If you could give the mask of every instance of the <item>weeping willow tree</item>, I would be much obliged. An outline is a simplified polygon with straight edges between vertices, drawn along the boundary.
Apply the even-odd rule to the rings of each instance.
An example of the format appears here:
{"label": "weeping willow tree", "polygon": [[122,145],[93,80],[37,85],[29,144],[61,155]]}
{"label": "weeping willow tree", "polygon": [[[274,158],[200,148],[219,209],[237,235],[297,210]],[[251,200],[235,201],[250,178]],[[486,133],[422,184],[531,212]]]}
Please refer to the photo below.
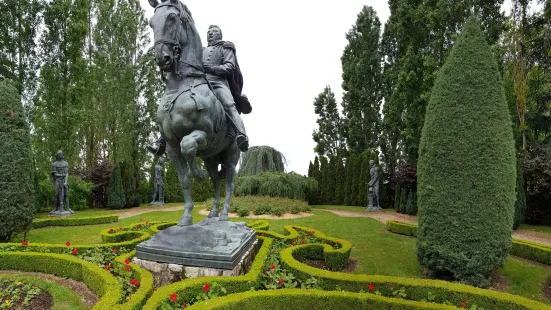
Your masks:
{"label": "weeping willow tree", "polygon": [[318,189],[318,184],[315,179],[300,175],[293,172],[289,173],[273,172],[266,172],[254,176],[240,177],[236,178],[234,194],[237,196],[265,196],[286,198],[309,201],[313,192]]}
{"label": "weeping willow tree", "polygon": [[265,172],[284,172],[286,161],[284,156],[277,150],[269,146],[255,146],[250,148],[247,152],[243,153],[240,160],[240,168],[237,176],[253,176]]}

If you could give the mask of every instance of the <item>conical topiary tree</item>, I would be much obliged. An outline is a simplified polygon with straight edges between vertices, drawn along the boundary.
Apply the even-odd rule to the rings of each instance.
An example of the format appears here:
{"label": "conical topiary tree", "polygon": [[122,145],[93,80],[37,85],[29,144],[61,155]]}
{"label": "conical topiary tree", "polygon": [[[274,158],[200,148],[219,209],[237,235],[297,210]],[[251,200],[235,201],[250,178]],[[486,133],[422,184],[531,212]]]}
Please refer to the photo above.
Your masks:
{"label": "conical topiary tree", "polygon": [[30,138],[29,127],[25,119],[20,97],[16,88],[6,82],[0,80],[0,197],[0,242],[8,242],[16,234],[28,229],[34,217],[35,209],[35,183]]}
{"label": "conical topiary tree", "polygon": [[467,21],[461,34],[436,79],[427,108],[420,146],[418,165],[418,191],[419,225],[417,245],[419,262],[428,268],[430,274],[437,277],[452,276],[458,281],[485,288],[490,284],[489,273],[503,266],[511,246],[511,229],[513,224],[516,178],[515,153],[510,115],[508,111],[501,79],[495,59],[476,20],[471,18]]}
{"label": "conical topiary tree", "polygon": [[285,157],[277,150],[269,146],[255,146],[250,148],[247,152],[241,154],[238,176],[253,176],[265,172],[285,172]]}
{"label": "conical topiary tree", "polygon": [[113,209],[121,209],[125,207],[126,203],[125,189],[123,183],[121,173],[121,169],[120,164],[117,164],[112,171],[107,190],[107,207]]}
{"label": "conical topiary tree", "polygon": [[517,163],[516,168],[517,166],[516,190],[515,213],[514,218],[513,229],[517,229],[524,220],[525,213],[526,209],[526,195],[524,185],[524,179],[521,165],[520,164],[520,158],[517,157]]}

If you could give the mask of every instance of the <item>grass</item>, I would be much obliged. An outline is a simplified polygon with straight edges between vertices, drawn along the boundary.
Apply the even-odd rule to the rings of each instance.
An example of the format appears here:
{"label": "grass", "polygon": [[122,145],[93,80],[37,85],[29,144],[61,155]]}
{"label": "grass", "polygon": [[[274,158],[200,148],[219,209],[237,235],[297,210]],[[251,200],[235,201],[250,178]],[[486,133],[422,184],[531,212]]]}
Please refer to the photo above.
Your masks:
{"label": "grass", "polygon": [[540,226],[524,224],[521,224],[519,228],[532,231],[546,233],[551,234],[551,227],[549,226]]}
{"label": "grass", "polygon": [[53,281],[44,279],[36,276],[26,275],[0,274],[0,279],[7,279],[15,281],[18,281],[38,287],[50,293],[53,298],[53,306],[50,310],[61,310],[65,309],[70,310],[83,310],[88,309],[79,296],[74,293],[70,288]]}
{"label": "grass", "polygon": [[[418,264],[416,254],[416,239],[386,232],[382,223],[370,218],[351,218],[341,217],[329,212],[321,210],[313,210],[314,216],[295,219],[270,220],[270,230],[282,233],[284,225],[294,224],[318,229],[329,235],[350,240],[353,245],[351,256],[357,260],[357,266],[353,273],[362,274],[375,274],[419,278],[423,278],[423,267]],[[117,223],[75,227],[52,227],[32,230],[28,235],[29,242],[62,243],[69,241],[73,244],[88,244],[101,242],[99,231],[106,228],[123,226],[138,222],[141,218],[144,221],[178,221],[183,212],[182,210],[161,212],[152,210],[151,212],[123,219]],[[508,292],[548,303],[541,291],[541,286],[550,275],[550,269],[515,258],[509,258],[499,273],[506,277],[508,281]],[[365,212],[361,207],[333,206],[316,206],[313,208],[328,209],[353,210],[357,212]],[[203,220],[206,216],[197,214],[204,205],[198,204],[193,213],[195,223]],[[231,218],[233,222],[254,221],[253,219]],[[391,208],[384,212],[394,212]]]}

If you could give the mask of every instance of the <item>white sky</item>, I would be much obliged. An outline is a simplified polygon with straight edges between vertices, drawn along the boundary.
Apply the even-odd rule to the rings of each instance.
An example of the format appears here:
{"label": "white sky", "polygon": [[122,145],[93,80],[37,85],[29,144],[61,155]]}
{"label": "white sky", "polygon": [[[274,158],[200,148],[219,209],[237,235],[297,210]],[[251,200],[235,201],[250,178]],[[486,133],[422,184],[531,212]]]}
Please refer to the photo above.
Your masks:
{"label": "white sky", "polygon": [[[340,58],[347,43],[345,35],[356,21],[357,15],[364,5],[372,6],[376,11],[383,26],[390,14],[386,0],[293,0],[268,1],[222,0],[183,0],[191,11],[204,46],[207,44],[206,35],[209,25],[216,24],[222,29],[224,40],[232,41],[236,45],[238,62],[244,77],[243,93],[247,95],[253,107],[252,114],[242,115],[251,145],[268,145],[283,153],[287,160],[287,171],[294,171],[301,174],[307,174],[309,161],[315,157],[312,133],[317,126],[313,103],[315,97],[322,92],[325,85],[329,85],[335,94],[339,105],[342,97],[342,72]],[[140,0],[148,18],[152,17],[153,9],[146,0]]]}

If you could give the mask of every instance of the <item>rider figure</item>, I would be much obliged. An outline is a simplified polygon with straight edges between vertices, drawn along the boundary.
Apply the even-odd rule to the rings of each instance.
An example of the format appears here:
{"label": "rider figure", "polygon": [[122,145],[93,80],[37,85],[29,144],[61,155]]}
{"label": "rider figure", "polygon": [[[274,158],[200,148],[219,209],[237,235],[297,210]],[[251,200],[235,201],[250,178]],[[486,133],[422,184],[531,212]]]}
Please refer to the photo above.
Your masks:
{"label": "rider figure", "polygon": [[[223,105],[225,110],[234,126],[237,131],[236,142],[239,149],[243,152],[248,150],[249,144],[244,125],[239,113],[244,111],[242,107],[239,112],[240,105],[236,106],[236,100],[243,100],[243,95],[241,97],[242,79],[235,53],[236,52],[234,44],[228,41],[222,41],[222,33],[219,27],[215,25],[210,25],[207,34],[208,45],[203,51],[203,66],[205,70],[207,79],[212,86],[214,93]],[[249,103],[245,96],[244,99]]]}

